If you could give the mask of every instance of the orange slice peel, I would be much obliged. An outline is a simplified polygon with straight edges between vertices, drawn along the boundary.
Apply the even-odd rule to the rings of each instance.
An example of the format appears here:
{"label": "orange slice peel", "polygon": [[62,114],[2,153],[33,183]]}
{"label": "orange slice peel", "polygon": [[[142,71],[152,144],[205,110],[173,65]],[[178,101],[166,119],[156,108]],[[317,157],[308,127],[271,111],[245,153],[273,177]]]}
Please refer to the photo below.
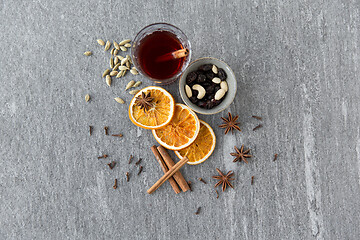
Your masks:
{"label": "orange slice peel", "polygon": [[177,151],[175,151],[175,154],[181,159],[186,156],[189,160],[187,163],[191,165],[196,165],[201,163],[208,159],[214,151],[216,143],[216,137],[214,132],[210,125],[205,122],[201,120],[200,121],[200,128],[199,133],[196,139],[192,144],[185,148]]}
{"label": "orange slice peel", "polygon": [[[149,86],[141,90],[136,94],[134,96],[129,105],[129,109],[128,111],[130,120],[136,125],[142,128],[149,129],[156,129],[161,128],[169,124],[174,114],[175,106],[175,102],[173,96],[163,88],[155,86]],[[149,94],[149,92],[152,99],[151,104],[152,106],[148,109],[140,108],[136,103],[137,97],[141,97],[142,93]]]}
{"label": "orange slice peel", "polygon": [[175,106],[174,116],[173,117],[169,124],[164,127],[157,129],[153,130],[152,132],[155,138],[159,144],[168,149],[173,150],[180,150],[188,146],[195,141],[200,129],[200,122],[196,114],[186,105],[177,103]]}

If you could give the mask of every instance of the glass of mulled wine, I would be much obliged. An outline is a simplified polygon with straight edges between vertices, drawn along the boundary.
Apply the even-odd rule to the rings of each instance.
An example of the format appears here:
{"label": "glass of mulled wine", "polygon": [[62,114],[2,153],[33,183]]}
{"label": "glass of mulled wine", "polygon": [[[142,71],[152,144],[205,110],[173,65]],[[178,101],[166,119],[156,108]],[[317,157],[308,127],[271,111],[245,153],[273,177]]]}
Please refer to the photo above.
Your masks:
{"label": "glass of mulled wine", "polygon": [[136,35],[131,48],[131,53],[133,62],[137,70],[143,75],[149,78],[158,84],[163,85],[176,81],[190,63],[191,53],[191,45],[185,34],[178,28],[170,24],[164,23],[155,23],[145,27]]}

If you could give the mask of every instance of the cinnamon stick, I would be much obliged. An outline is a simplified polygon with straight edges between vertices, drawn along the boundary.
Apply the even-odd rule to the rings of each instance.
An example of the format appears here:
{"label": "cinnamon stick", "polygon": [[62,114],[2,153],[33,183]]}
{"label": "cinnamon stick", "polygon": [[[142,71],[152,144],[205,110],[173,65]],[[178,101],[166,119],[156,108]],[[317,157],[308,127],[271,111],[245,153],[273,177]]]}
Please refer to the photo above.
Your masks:
{"label": "cinnamon stick", "polygon": [[[175,173],[173,177],[182,190],[184,192],[185,192],[191,189],[190,188],[187,182],[184,178],[180,171],[179,171]],[[156,147],[163,158],[164,160],[164,161],[169,168],[173,167],[175,164],[166,150],[163,146]]]}
{"label": "cinnamon stick", "polygon": [[172,167],[168,169],[170,170],[164,174],[152,187],[147,190],[148,194],[150,194],[154,192],[157,189],[167,180],[172,176],[174,175],[174,173],[178,171],[182,166],[186,164],[189,160],[187,157],[185,157],[183,158]]}
{"label": "cinnamon stick", "polygon": [[[156,159],[161,167],[161,168],[165,174],[168,170],[168,168],[166,164],[165,164],[163,159],[156,147],[157,146],[152,146],[151,149],[153,153],[154,154]],[[173,189],[176,194],[180,193],[181,191],[178,186],[173,177],[170,177],[169,180],[168,180]]]}
{"label": "cinnamon stick", "polygon": [[182,49],[169,53],[167,53],[163,55],[156,58],[156,61],[160,62],[173,60],[176,59],[186,57],[189,55],[189,50],[187,49]]}
{"label": "cinnamon stick", "polygon": [[172,56],[176,59],[178,58],[182,58],[188,56],[189,54],[189,50],[187,49],[181,49],[174,52],[172,52]]}

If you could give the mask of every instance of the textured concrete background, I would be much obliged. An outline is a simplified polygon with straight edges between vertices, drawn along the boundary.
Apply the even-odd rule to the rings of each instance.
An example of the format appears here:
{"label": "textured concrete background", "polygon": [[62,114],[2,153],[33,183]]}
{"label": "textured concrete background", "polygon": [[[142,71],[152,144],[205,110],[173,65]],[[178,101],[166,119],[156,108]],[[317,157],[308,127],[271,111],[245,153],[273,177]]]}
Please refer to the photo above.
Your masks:
{"label": "textured concrete background", "polygon": [[[360,90],[359,49],[360,2],[355,0],[347,1],[257,1],[252,0],[236,1],[102,1],[98,0],[66,1],[30,1],[0,0],[0,81],[0,145],[0,239],[311,239],[358,239],[360,234],[360,127]],[[233,68],[238,80],[237,98],[227,111],[240,115],[242,132],[225,136],[218,127],[225,112],[211,116],[199,116],[213,126],[218,139],[215,153],[204,163],[197,166],[185,166],[182,171],[186,179],[193,181],[193,191],[176,195],[167,183],[151,196],[145,192],[162,174],[150,150],[150,146],[156,143],[150,132],[133,126],[127,117],[127,105],[119,105],[112,99],[119,95],[128,102],[132,97],[123,91],[125,85],[130,79],[143,80],[145,86],[152,84],[142,77],[127,75],[123,80],[116,80],[110,89],[100,75],[108,65],[109,53],[105,53],[96,42],[97,38],[119,41],[133,36],[145,25],[160,21],[175,24],[187,34],[193,46],[193,59],[205,56],[222,58]],[[216,166],[222,170],[235,172],[234,190],[230,189],[216,198],[213,187]],[[253,149],[254,158],[247,164],[232,163],[231,149],[242,144]],[[143,158],[144,171],[138,178],[136,166],[126,164],[130,153]],[[123,140],[104,136],[102,128],[107,125],[112,133],[124,132]],[[106,166],[107,160],[97,160],[97,156],[105,153],[111,156],[107,159],[119,162],[112,171]],[[255,132],[251,129],[259,123],[250,115],[262,115],[264,127]],[[165,87],[180,101],[177,84]],[[134,174],[129,183],[124,182],[126,170]],[[94,125],[94,136],[88,137],[88,125]],[[119,178],[119,189],[112,189],[114,178]],[[88,93],[93,97],[90,103],[85,103],[84,96]],[[95,54],[88,58],[82,54],[88,49]],[[210,183],[206,185],[196,180],[201,176]],[[277,162],[272,161],[273,153],[280,153]],[[203,207],[200,215],[193,215],[199,206]],[[255,175],[255,185],[250,185],[251,175]]]}

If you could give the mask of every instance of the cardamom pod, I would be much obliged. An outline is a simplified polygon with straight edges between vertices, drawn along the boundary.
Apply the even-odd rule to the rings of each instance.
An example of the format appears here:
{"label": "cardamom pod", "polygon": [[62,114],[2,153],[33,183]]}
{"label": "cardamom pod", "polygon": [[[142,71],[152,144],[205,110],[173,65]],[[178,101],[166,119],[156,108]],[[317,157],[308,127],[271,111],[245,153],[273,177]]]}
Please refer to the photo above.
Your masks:
{"label": "cardamom pod", "polygon": [[129,61],[128,60],[127,58],[123,58],[121,61],[121,65],[127,64],[125,63]]}
{"label": "cardamom pod", "polygon": [[83,53],[85,54],[84,55],[88,56],[92,55],[92,52],[91,51],[87,51]]}
{"label": "cardamom pod", "polygon": [[136,89],[134,90],[129,91],[129,94],[135,95],[136,94],[141,90]]}
{"label": "cardamom pod", "polygon": [[120,46],[130,42],[132,41],[129,39],[128,39],[121,41],[119,44]]}
{"label": "cardamom pod", "polygon": [[129,70],[129,68],[125,66],[119,66],[119,70]]}
{"label": "cardamom pod", "polygon": [[110,68],[114,68],[114,60],[112,56],[110,59]]}
{"label": "cardamom pod", "polygon": [[116,78],[121,78],[122,76],[122,71],[120,71],[116,76]]}
{"label": "cardamom pod", "polygon": [[113,43],[114,47],[118,50],[120,50],[119,44],[115,41]]}
{"label": "cardamom pod", "polygon": [[88,102],[89,102],[90,98],[90,96],[91,95],[87,94],[85,96],[85,101]]}
{"label": "cardamom pod", "polygon": [[127,90],[132,87],[135,83],[134,79],[133,81],[132,79],[126,86],[125,90]]}
{"label": "cardamom pod", "polygon": [[110,74],[110,76],[116,76],[118,73],[118,71],[111,71]]}
{"label": "cardamom pod", "polygon": [[111,86],[111,80],[112,82],[110,75],[107,75],[106,78],[106,82],[108,86]]}
{"label": "cardamom pod", "polygon": [[118,68],[120,65],[120,63],[117,63],[113,68],[112,70],[115,71],[117,68],[118,70]]}
{"label": "cardamom pod", "polygon": [[103,74],[102,77],[104,77],[110,73],[110,69],[106,69]]}
{"label": "cardamom pod", "polygon": [[130,71],[130,73],[132,73],[134,75],[138,75],[139,74],[137,70],[133,67]]}
{"label": "cardamom pod", "polygon": [[114,98],[116,102],[121,103],[119,104],[123,104],[126,102],[124,100],[118,97],[117,97],[115,98]]}
{"label": "cardamom pod", "polygon": [[138,81],[131,87],[135,88],[142,84],[142,82],[140,81]]}
{"label": "cardamom pod", "polygon": [[126,57],[130,63],[131,64],[133,64],[130,56],[128,55],[126,55]]}
{"label": "cardamom pod", "polygon": [[105,42],[101,39],[97,39],[97,43],[102,46],[106,45],[105,44]]}
{"label": "cardamom pod", "polygon": [[110,41],[107,41],[105,46],[104,50],[107,51],[110,49],[111,45]]}

